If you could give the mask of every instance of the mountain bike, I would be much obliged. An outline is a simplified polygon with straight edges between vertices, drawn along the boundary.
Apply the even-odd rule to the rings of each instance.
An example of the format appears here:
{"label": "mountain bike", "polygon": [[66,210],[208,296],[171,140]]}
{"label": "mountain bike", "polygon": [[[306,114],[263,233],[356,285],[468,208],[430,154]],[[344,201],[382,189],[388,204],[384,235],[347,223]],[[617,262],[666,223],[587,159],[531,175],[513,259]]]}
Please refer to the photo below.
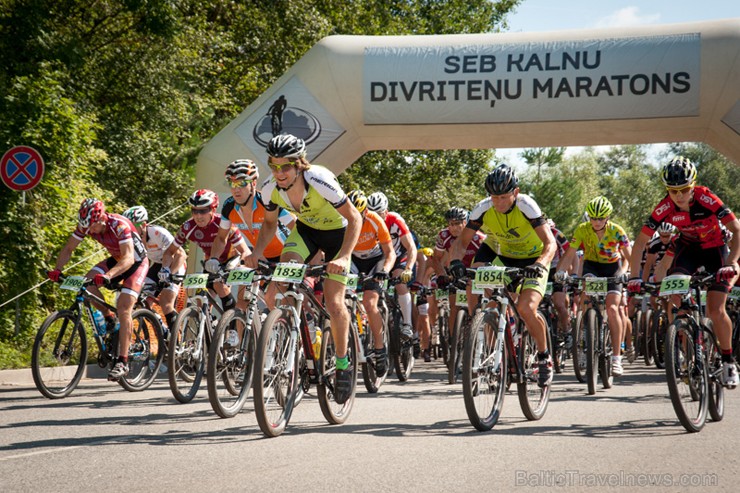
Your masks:
{"label": "mountain bike", "polygon": [[434,290],[435,297],[434,302],[437,303],[437,317],[431,325],[431,354],[436,359],[441,358],[445,365],[449,366],[449,339],[450,335],[449,326],[450,307],[448,298],[449,290],[438,288]]}
{"label": "mountain bike", "polygon": [[[356,326],[359,340],[360,351],[358,357],[365,386],[369,393],[376,393],[388,377],[392,368],[387,364],[386,372],[381,376],[377,375],[374,353],[375,349],[375,341],[373,333],[369,326],[367,314],[360,298],[362,291],[357,289],[367,280],[372,279],[372,276],[357,276],[350,273],[345,296],[345,302],[351,314],[351,323]],[[382,295],[377,303],[382,319],[381,337],[385,348],[390,352],[390,331],[388,325],[388,308]]]}
{"label": "mountain bike", "polygon": [[260,306],[265,306],[260,296],[260,285],[268,277],[259,274],[259,270],[236,268],[228,272],[225,283],[235,289],[242,289],[239,294],[248,303],[245,311],[235,307],[223,313],[213,335],[209,349],[207,366],[210,370],[206,374],[209,400],[214,411],[222,418],[231,418],[240,412],[246,402],[251,387],[257,339],[261,327]]}
{"label": "mountain bike", "polygon": [[[539,420],[544,416],[549,400],[551,385],[540,388],[537,383],[538,373],[536,344],[528,329],[521,320],[515,304],[509,292],[509,286],[522,278],[524,269],[493,266],[486,266],[467,270],[474,276],[476,288],[492,289],[491,296],[482,300],[483,307],[490,301],[497,302],[498,308],[486,307],[475,313],[465,338],[462,379],[464,400],[467,414],[472,425],[479,431],[487,431],[493,428],[499,419],[504,399],[508,379],[516,383],[520,406],[527,420]],[[543,314],[538,311],[542,319],[548,324]],[[510,316],[515,318],[510,324]]]}
{"label": "mountain bike", "polygon": [[464,286],[460,286],[455,291],[455,305],[457,308],[457,312],[454,325],[451,333],[449,346],[448,373],[448,383],[453,384],[461,380],[462,372],[462,363],[465,339],[464,335],[471,321],[471,317],[468,311],[467,298],[467,294]]}
{"label": "mountain bike", "polygon": [[557,375],[561,373],[565,370],[565,365],[570,349],[566,347],[565,333],[558,330],[559,319],[557,311],[551,297],[553,292],[554,283],[548,282],[545,294],[540,304],[540,309],[546,318],[548,326],[550,329],[550,339],[552,342],[551,352],[553,359],[553,369]]}
{"label": "mountain bike", "polygon": [[414,367],[415,360],[414,355],[414,339],[402,340],[401,333],[401,326],[403,322],[403,318],[398,299],[394,286],[402,281],[397,278],[388,279],[387,288],[385,284],[381,296],[386,314],[388,333],[390,337],[389,354],[389,359],[400,382],[406,382],[411,374]]}
{"label": "mountain bike", "polygon": [[182,286],[188,291],[189,305],[180,312],[170,333],[168,360],[168,375],[170,388],[177,401],[184,403],[192,401],[199,389],[204,375],[214,331],[223,312],[218,300],[209,287],[215,282],[223,282],[230,271],[234,270],[239,264],[240,258],[235,256],[221,265],[218,273],[195,273],[182,276],[172,275],[171,278],[176,282],[182,282]]}
{"label": "mountain bike", "polygon": [[[86,324],[92,327],[93,339],[98,347],[97,363],[102,368],[110,368],[118,356],[119,329],[108,333],[104,320],[96,323],[91,299],[116,313],[116,308],[87,290],[92,280],[79,276],[60,276],[60,288],[76,292],[75,300],[67,310],[55,311],[46,318],[37,334],[33,345],[31,366],[34,382],[38,390],[47,398],[54,399],[66,397],[77,387],[83,375],[88,355]],[[143,307],[132,312],[132,338],[128,354],[129,374],[117,381],[127,391],[140,391],[149,387],[155,379],[164,356],[161,324],[153,312]],[[118,289],[121,285],[113,285],[110,289]]]}
{"label": "mountain bike", "polygon": [[[359,361],[359,348],[356,319],[351,312],[347,354],[350,366],[355,370],[350,397],[341,405],[335,399],[336,351],[330,325],[329,314],[303,281],[305,277],[325,276],[325,265],[311,266],[292,262],[288,263],[264,263],[272,272],[272,282],[278,282],[285,286],[282,295],[282,304],[271,311],[264,322],[260,333],[255,360],[254,386],[255,396],[255,413],[260,428],[267,437],[277,437],[283,433],[290,419],[301,389],[301,357],[305,358],[311,383],[316,382],[319,403],[325,419],[331,424],[340,424],[346,421],[353,407],[356,388],[356,371]],[[304,300],[308,305],[310,310],[318,315],[316,324],[322,331],[320,354],[316,354],[309,328],[306,322]]]}
{"label": "mountain bike", "polygon": [[681,300],[678,308],[673,308],[674,319],[666,331],[665,361],[667,382],[672,405],[681,424],[688,432],[698,432],[704,427],[708,412],[713,420],[720,421],[724,415],[724,388],[721,383],[722,363],[719,345],[713,330],[711,321],[706,316],[701,301],[701,289],[707,287],[713,283],[716,274],[705,272],[702,267],[693,275],[669,275],[661,281],[660,296],[679,295]]}

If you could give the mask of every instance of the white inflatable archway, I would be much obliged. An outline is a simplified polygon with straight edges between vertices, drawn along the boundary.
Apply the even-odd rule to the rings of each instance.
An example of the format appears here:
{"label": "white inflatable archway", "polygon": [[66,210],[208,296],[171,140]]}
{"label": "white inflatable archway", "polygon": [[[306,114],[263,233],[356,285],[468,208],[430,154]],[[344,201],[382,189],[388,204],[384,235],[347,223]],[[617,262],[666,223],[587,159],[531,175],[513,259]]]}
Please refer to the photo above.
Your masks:
{"label": "white inflatable archway", "polygon": [[385,149],[454,149],[607,145],[675,142],[705,142],[740,165],[740,18],[708,22],[627,28],[534,33],[420,36],[330,36],[320,41],[284,75],[206,145],[199,156],[196,177],[198,186],[222,190],[224,166],[236,158],[249,158],[260,164],[263,177],[268,177],[264,144],[277,132],[293,133],[307,140],[310,159],[340,173],[367,151]]}

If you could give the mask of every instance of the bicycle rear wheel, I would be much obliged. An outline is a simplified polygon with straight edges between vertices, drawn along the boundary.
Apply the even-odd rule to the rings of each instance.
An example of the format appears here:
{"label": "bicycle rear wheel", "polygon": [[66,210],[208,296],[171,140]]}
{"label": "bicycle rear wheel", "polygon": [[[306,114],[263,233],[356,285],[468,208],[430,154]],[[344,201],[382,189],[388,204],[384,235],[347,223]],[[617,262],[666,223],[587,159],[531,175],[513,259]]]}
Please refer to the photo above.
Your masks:
{"label": "bicycle rear wheel", "polygon": [[583,312],[579,310],[576,317],[573,321],[573,342],[571,354],[572,354],[574,372],[577,379],[580,383],[586,383],[586,366],[587,352],[586,331],[583,324]]}
{"label": "bicycle rear wheel", "polygon": [[207,355],[206,340],[199,341],[200,325],[209,323],[203,319],[203,313],[198,306],[194,305],[185,308],[178,316],[170,335],[170,345],[168,355],[168,375],[170,387],[174,397],[181,403],[190,402],[195,396],[200,386],[205,369]]}
{"label": "bicycle rear wheel", "polygon": [[[246,315],[242,310],[232,309],[223,314],[214,333],[209,352],[207,379],[209,400],[214,411],[219,416],[223,418],[231,418],[240,412],[247,400],[252,381],[255,349],[257,345],[257,339],[256,335],[259,331],[259,319],[257,315],[253,318],[251,327],[246,328]],[[225,342],[230,329],[242,334],[237,345],[232,346]]]}
{"label": "bicycle rear wheel", "polygon": [[391,357],[394,368],[399,381],[403,382],[407,381],[411,374],[414,366],[415,360],[413,354],[413,340],[402,341],[400,335],[400,331],[402,320],[402,315],[399,309],[394,309],[391,311],[389,323],[391,335]]}
{"label": "bicycle rear wheel", "polygon": [[[709,415],[713,421],[721,421],[724,416],[724,388],[720,381],[722,369],[721,353],[718,346],[715,344],[713,335],[710,331],[705,330],[703,335],[705,343],[705,352],[707,360],[708,400],[708,409]],[[707,318],[704,322],[707,326],[711,327],[711,321]]]}
{"label": "bicycle rear wheel", "polygon": [[607,325],[603,325],[600,329],[603,333],[602,340],[603,338],[603,350],[599,354],[599,374],[604,389],[608,389],[612,387],[613,383],[613,378],[611,360],[613,353],[613,349],[611,335],[610,331]]}
{"label": "bicycle rear wheel", "polygon": [[464,328],[468,321],[468,314],[467,309],[460,307],[457,312],[455,324],[451,337],[449,362],[448,369],[448,383],[453,384],[460,381],[462,373],[462,361],[464,349]]}
{"label": "bicycle rear wheel", "polygon": [[353,407],[357,385],[357,369],[358,359],[357,334],[354,326],[350,324],[348,336],[347,356],[349,360],[349,368],[353,369],[352,389],[349,398],[342,404],[337,403],[334,396],[336,365],[336,348],[329,320],[325,320],[324,334],[320,356],[319,365],[320,371],[319,382],[317,386],[318,399],[322,413],[329,424],[341,424],[346,421]]}
{"label": "bicycle rear wheel", "polygon": [[445,310],[441,310],[438,316],[436,326],[439,342],[437,349],[438,354],[442,359],[444,365],[449,366],[450,349],[449,344],[449,315]]}
{"label": "bicycle rear wheel", "polygon": [[[389,365],[386,365],[386,373],[381,377],[377,375],[374,361],[369,356],[371,351],[374,351],[375,345],[375,340],[372,332],[369,327],[365,327],[361,340],[366,360],[360,362],[364,385],[369,393],[377,393],[377,392],[386,379],[390,371]],[[382,330],[383,342],[387,355],[391,346],[389,331],[387,310],[384,305],[379,305],[379,309],[383,321]],[[350,330],[355,330],[357,325],[356,321],[356,317],[351,316],[350,321]]]}
{"label": "bicycle rear wheel", "polygon": [[[523,413],[528,420],[538,420],[542,418],[546,411],[549,401],[551,385],[547,385],[543,387],[539,387],[538,382],[538,362],[536,344],[528,329],[524,327],[518,351],[518,359],[522,366],[523,370],[523,381],[517,382],[517,390],[521,409]],[[546,327],[546,333],[549,337],[549,328]]]}
{"label": "bicycle rear wheel", "polygon": [[41,394],[50,399],[58,399],[68,396],[77,386],[83,374],[87,358],[87,341],[84,327],[81,320],[72,311],[64,310],[55,312],[48,316],[37,333],[33,346],[31,366],[34,383]]}
{"label": "bicycle rear wheel", "polygon": [[[255,413],[261,431],[268,437],[277,437],[283,433],[292,414],[299,388],[299,364],[300,352],[298,347],[293,345],[300,344],[300,339],[291,342],[291,333],[295,324],[290,310],[277,308],[270,312],[260,332],[255,359],[254,377]],[[291,348],[293,353],[291,362]]]}
{"label": "bicycle rear wheel", "polygon": [[597,355],[596,351],[598,322],[598,317],[595,308],[589,308],[586,313],[584,323],[584,327],[586,343],[586,381],[589,396],[595,394],[598,368],[597,367]]}
{"label": "bicycle rear wheel", "polygon": [[661,309],[654,317],[652,335],[652,352],[654,357],[654,361],[657,368],[662,369],[666,368],[665,354],[666,344],[666,332],[668,325],[668,321],[667,314]]}
{"label": "bicycle rear wheel", "polygon": [[654,311],[649,307],[644,315],[642,319],[643,327],[643,336],[641,340],[641,348],[645,365],[650,366],[654,365],[654,355],[652,341],[653,336],[652,329],[652,323]]}
{"label": "bicycle rear wheel", "polygon": [[678,319],[668,326],[666,333],[666,349],[665,353],[666,373],[669,392],[675,413],[686,430],[690,432],[699,432],[705,425],[708,407],[707,375],[705,361],[700,361],[695,351],[695,344],[692,327],[684,320]]}
{"label": "bicycle rear wheel", "polygon": [[496,320],[490,315],[481,310],[474,316],[472,321],[463,335],[462,385],[464,401],[467,414],[471,424],[479,431],[488,431],[492,429],[499,419],[505,396],[506,384],[508,369],[508,358],[506,342],[502,341],[500,353],[496,354]]}
{"label": "bicycle rear wheel", "polygon": [[132,334],[129,349],[128,359],[130,368],[127,376],[118,380],[119,384],[125,389],[132,392],[144,390],[151,386],[157,376],[165,355],[164,343],[162,337],[162,326],[155,313],[148,309],[136,309],[132,315]]}

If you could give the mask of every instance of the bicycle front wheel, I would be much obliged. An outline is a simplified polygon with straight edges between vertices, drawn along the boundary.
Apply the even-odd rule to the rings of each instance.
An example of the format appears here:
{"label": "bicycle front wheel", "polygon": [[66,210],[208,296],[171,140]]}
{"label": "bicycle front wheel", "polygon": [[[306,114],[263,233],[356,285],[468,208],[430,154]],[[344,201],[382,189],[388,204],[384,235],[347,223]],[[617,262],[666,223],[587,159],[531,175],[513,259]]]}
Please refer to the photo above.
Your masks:
{"label": "bicycle front wheel", "polygon": [[404,382],[410,378],[414,366],[415,360],[413,354],[413,344],[412,340],[402,341],[400,335],[400,331],[402,320],[402,315],[399,309],[393,309],[390,315],[389,325],[391,332],[391,358],[394,369],[399,381]]}
{"label": "bicycle front wheel", "polygon": [[48,316],[37,333],[33,346],[32,355],[32,372],[34,383],[41,394],[50,399],[58,399],[68,396],[77,386],[83,374],[87,358],[87,342],[84,327],[81,321],[73,312],[66,310],[55,312]]}
{"label": "bicycle front wheel", "polygon": [[[364,327],[364,333],[361,337],[361,341],[366,359],[364,362],[360,361],[361,370],[365,387],[369,393],[376,393],[387,378],[390,368],[386,364],[386,371],[381,378],[377,375],[374,361],[368,356],[370,352],[375,350],[375,341],[372,331],[369,327]],[[389,331],[387,310],[382,304],[379,308],[383,322],[382,329],[383,344],[387,354],[391,346]],[[357,325],[355,317],[351,316],[350,320],[351,330]]]}
{"label": "bicycle front wheel", "polygon": [[653,337],[652,328],[653,312],[652,308],[648,308],[642,319],[643,328],[642,331],[641,348],[643,355],[644,362],[646,366],[652,366],[654,363],[654,359],[652,341]]}
{"label": "bicycle front wheel", "polygon": [[203,313],[198,306],[194,305],[185,308],[177,317],[174,330],[171,330],[168,357],[168,374],[170,387],[174,397],[181,403],[190,402],[195,396],[200,386],[205,369],[205,364],[207,357],[207,351],[204,337],[200,339],[200,326],[209,322],[203,318]]}
{"label": "bicycle front wheel", "polygon": [[459,381],[462,374],[462,362],[464,347],[464,328],[468,320],[468,316],[467,309],[459,308],[456,317],[455,325],[451,337],[449,356],[448,375],[448,383],[453,384]]}
{"label": "bicycle front wheel", "polygon": [[[715,344],[713,334],[709,330],[705,330],[703,336],[705,343],[705,353],[707,361],[708,403],[708,409],[709,415],[713,421],[721,421],[724,416],[724,388],[720,381],[722,370],[721,352],[718,346]],[[703,323],[711,327],[711,321],[707,318]]]}
{"label": "bicycle front wheel", "polygon": [[124,389],[134,392],[144,390],[151,386],[159,371],[165,355],[164,344],[162,337],[162,326],[155,313],[148,309],[138,309],[132,313],[132,332],[128,358],[130,370],[126,377],[119,379],[119,383]]}
{"label": "bicycle front wheel", "polygon": [[[214,411],[219,416],[223,418],[232,418],[241,411],[248,397],[252,380],[255,350],[257,343],[256,335],[259,331],[259,316],[254,317],[251,327],[246,328],[246,315],[242,310],[232,309],[223,314],[215,331],[209,350],[207,381],[209,400]],[[228,342],[227,334],[232,330],[241,335],[237,344],[232,346]]]}
{"label": "bicycle front wheel", "polygon": [[291,333],[295,324],[290,309],[275,308],[270,312],[260,332],[255,359],[254,375],[255,413],[261,431],[268,437],[277,437],[283,433],[292,414],[299,388],[299,369],[300,351],[296,345],[300,344],[300,340],[291,341]]}
{"label": "bicycle front wheel", "polygon": [[602,332],[602,338],[603,342],[602,346],[602,350],[599,355],[599,375],[602,381],[603,388],[608,389],[612,387],[613,383],[613,378],[611,360],[613,353],[613,349],[611,335],[609,328],[604,324],[600,329]]}
{"label": "bicycle front wheel", "polygon": [[[539,387],[538,382],[538,374],[539,374],[536,344],[528,329],[524,327],[520,344],[518,348],[518,360],[522,366],[523,372],[522,379],[517,384],[517,390],[521,409],[523,413],[528,420],[538,420],[543,417],[548,406],[551,387],[551,385],[547,385],[543,387]],[[549,334],[549,328],[546,328],[546,334]]]}
{"label": "bicycle front wheel", "polygon": [[579,310],[576,317],[573,322],[573,336],[572,355],[574,372],[577,379],[580,383],[586,383],[587,378],[586,373],[587,350],[586,331],[583,321],[584,321],[583,312]]}
{"label": "bicycle front wheel", "polygon": [[347,353],[350,366],[353,370],[352,389],[349,398],[342,405],[336,402],[334,394],[336,367],[336,348],[329,320],[326,320],[324,327],[319,365],[320,371],[319,382],[317,386],[318,397],[321,410],[328,423],[333,424],[343,424],[349,416],[354,403],[357,384],[357,335],[351,323],[349,327]]}
{"label": "bicycle front wheel", "polygon": [[666,334],[665,360],[668,389],[675,413],[686,430],[690,432],[698,432],[705,426],[708,404],[707,375],[705,361],[701,361],[695,351],[695,342],[692,328],[685,320],[679,319],[669,325]]}
{"label": "bicycle front wheel", "polygon": [[588,394],[592,395],[596,393],[597,371],[597,351],[596,351],[598,328],[598,317],[595,309],[591,308],[586,312],[584,324],[584,328],[586,339],[586,379]]}
{"label": "bicycle front wheel", "polygon": [[665,354],[666,344],[666,332],[668,325],[668,320],[666,312],[661,309],[654,317],[652,335],[652,352],[654,357],[654,361],[657,368],[662,369],[666,368]]}

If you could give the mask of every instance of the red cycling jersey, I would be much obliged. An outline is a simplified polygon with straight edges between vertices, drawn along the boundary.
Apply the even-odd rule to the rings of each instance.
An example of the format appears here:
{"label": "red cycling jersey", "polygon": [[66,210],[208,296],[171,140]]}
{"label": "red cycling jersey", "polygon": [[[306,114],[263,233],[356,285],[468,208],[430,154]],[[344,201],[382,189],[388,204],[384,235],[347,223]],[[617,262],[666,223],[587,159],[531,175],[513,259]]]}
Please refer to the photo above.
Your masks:
{"label": "red cycling jersey", "polygon": [[407,252],[401,241],[402,237],[410,232],[409,228],[402,217],[398,213],[389,211],[385,215],[385,222],[390,234],[395,252],[398,260],[402,261],[405,260]]}
{"label": "red cycling jersey", "polygon": [[687,243],[698,244],[704,249],[719,247],[725,244],[720,223],[725,225],[734,220],[736,215],[715,195],[707,187],[697,186],[693,190],[694,195],[688,211],[679,211],[670,197],[666,196],[655,208],[643,227],[641,231],[651,237],[661,223],[666,222],[673,224],[680,232],[680,241]]}
{"label": "red cycling jersey", "polygon": [[106,248],[110,255],[118,262],[121,256],[121,245],[128,243],[132,243],[134,248],[134,258],[135,262],[141,262],[146,256],[146,250],[143,242],[130,220],[123,216],[118,214],[108,213],[105,228],[103,232],[99,234],[92,233],[84,230],[78,225],[73,233],[73,237],[80,241],[89,236]]}
{"label": "red cycling jersey", "polygon": [[[191,241],[197,244],[204,252],[207,258],[210,258],[214,240],[218,234],[219,229],[222,217],[218,215],[214,215],[213,219],[203,228],[199,228],[192,217],[182,225],[175,238],[174,242],[178,247],[184,245],[186,241]],[[239,231],[231,225],[226,242],[226,247],[217,260],[221,262],[228,260],[231,256],[232,247],[244,241]]]}
{"label": "red cycling jersey", "polygon": [[[470,267],[475,256],[478,250],[487,236],[477,231],[467,246],[462,261],[466,267]],[[449,251],[452,244],[457,238],[452,235],[448,228],[445,228],[439,232],[435,246],[435,249],[443,251]]]}

